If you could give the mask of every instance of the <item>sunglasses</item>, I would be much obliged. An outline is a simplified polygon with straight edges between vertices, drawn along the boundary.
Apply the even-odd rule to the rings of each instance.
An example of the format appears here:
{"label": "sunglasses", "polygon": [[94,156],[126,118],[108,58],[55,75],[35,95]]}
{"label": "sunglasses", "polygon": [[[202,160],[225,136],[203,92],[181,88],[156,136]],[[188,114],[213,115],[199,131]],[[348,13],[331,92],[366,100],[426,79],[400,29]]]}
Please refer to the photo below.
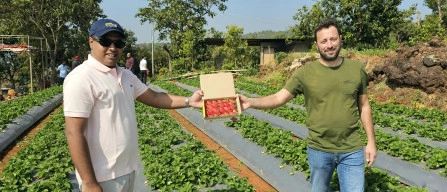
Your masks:
{"label": "sunglasses", "polygon": [[102,46],[105,47],[109,47],[112,43],[114,44],[116,48],[124,48],[126,43],[125,42],[121,40],[117,40],[115,41],[105,37],[100,37],[92,36],[92,39],[97,42]]}

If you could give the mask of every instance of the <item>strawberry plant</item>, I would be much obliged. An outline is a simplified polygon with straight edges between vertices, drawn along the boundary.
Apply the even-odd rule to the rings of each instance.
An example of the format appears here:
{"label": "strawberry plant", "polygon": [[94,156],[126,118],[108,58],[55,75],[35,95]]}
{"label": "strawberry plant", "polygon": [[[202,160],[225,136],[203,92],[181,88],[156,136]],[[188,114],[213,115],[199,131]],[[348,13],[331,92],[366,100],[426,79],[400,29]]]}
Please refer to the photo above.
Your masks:
{"label": "strawberry plant", "polygon": [[405,117],[385,114],[380,112],[373,109],[374,123],[378,126],[383,127],[387,127],[395,131],[403,130],[408,135],[412,134],[416,134],[423,137],[437,141],[443,141],[447,140],[447,130],[442,124],[438,123],[426,123],[415,121]]}
{"label": "strawberry plant", "polygon": [[[305,152],[305,140],[295,139],[296,137],[289,131],[285,131],[275,128],[263,121],[259,121],[253,117],[248,117],[242,114],[239,121],[232,121],[226,122],[226,126],[233,127],[240,133],[249,140],[255,142],[259,145],[266,147],[266,152],[271,153],[283,159],[283,163],[292,166],[291,174],[297,170],[304,173],[308,173],[307,155],[301,153]],[[403,188],[396,178],[388,176],[386,172],[374,168],[366,175],[368,186],[367,191],[387,190],[394,191],[410,190],[411,191],[427,191],[416,187],[407,187]],[[282,106],[282,111],[287,113],[289,117],[293,117],[302,123],[305,122],[305,112],[296,114],[297,109],[289,106]],[[282,116],[280,110],[276,111],[277,115]],[[298,141],[299,145],[289,146],[296,143]],[[333,179],[333,183],[337,183],[339,182]],[[335,184],[335,190],[338,185],[339,184]]]}
{"label": "strawberry plant", "polygon": [[71,189],[70,181],[68,179],[68,175],[75,170],[74,169],[69,154],[64,132],[64,118],[62,109],[60,109],[52,116],[51,121],[46,122],[43,127],[29,142],[30,144],[18,152],[16,156],[10,158],[7,165],[1,174],[0,185],[0,191],[70,191]]}
{"label": "strawberry plant", "polygon": [[394,104],[382,104],[372,101],[371,100],[371,105],[374,109],[376,111],[387,114],[391,114],[402,115],[416,119],[431,122],[437,122],[443,124],[447,124],[447,113],[434,109],[422,108],[411,108],[406,106],[402,106]]}
{"label": "strawberry plant", "polygon": [[194,87],[200,87],[200,82],[199,78],[182,78],[184,79],[180,79],[179,82],[180,82],[187,85]]}
{"label": "strawberry plant", "polygon": [[29,110],[33,107],[36,106],[42,105],[43,102],[48,100],[52,98],[56,95],[62,93],[62,86],[55,86],[48,88],[41,91],[35,92],[31,94],[23,96],[13,100],[0,102],[0,130],[5,129],[7,124],[11,123],[13,120],[25,114]]}
{"label": "strawberry plant", "polygon": [[[443,168],[447,168],[447,151],[437,148],[435,150],[434,148],[431,158],[428,159],[426,163],[429,168],[434,169]],[[445,177],[446,175],[446,169],[445,169],[440,173]]]}
{"label": "strawberry plant", "polygon": [[140,154],[142,158],[145,169],[144,173],[148,179],[152,189],[164,191],[171,191],[175,190],[184,191],[196,191],[214,186],[218,184],[227,186],[225,190],[234,191],[254,191],[252,186],[248,184],[247,179],[241,179],[234,175],[213,152],[207,150],[202,143],[194,139],[191,134],[185,133],[181,126],[172,118],[166,110],[152,108],[136,102],[137,118],[139,129]]}
{"label": "strawberry plant", "polygon": [[[241,115],[240,120],[236,122],[226,122],[226,126],[234,128],[246,138],[266,148],[266,152],[280,157],[283,161],[283,163],[292,166],[291,175],[295,171],[300,171],[304,173],[308,176],[310,172],[307,161],[306,140],[298,139],[289,131],[285,131],[274,127],[265,121],[258,120],[252,116],[246,115]],[[416,187],[409,187],[411,186],[404,187],[398,182],[397,177],[391,177],[384,171],[374,168],[367,167],[366,170],[365,178],[367,185],[365,191],[427,191]],[[335,191],[339,190],[338,180],[337,177],[333,177],[331,184],[331,190]]]}

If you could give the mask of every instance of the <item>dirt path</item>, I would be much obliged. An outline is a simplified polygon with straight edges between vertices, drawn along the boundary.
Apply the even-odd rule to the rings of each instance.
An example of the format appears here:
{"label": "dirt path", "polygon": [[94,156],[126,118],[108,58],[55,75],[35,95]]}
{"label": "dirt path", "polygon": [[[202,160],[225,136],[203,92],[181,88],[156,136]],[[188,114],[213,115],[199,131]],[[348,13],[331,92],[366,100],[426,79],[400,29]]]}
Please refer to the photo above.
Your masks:
{"label": "dirt path", "polygon": [[[270,185],[255,173],[242,163],[235,157],[221,146],[209,137],[174,110],[169,110],[169,112],[173,118],[183,126],[186,130],[194,135],[194,138],[202,142],[206,146],[208,150],[215,152],[230,169],[237,174],[242,178],[247,178],[249,183],[254,186],[255,190],[258,192],[267,192],[278,191]],[[38,121],[34,127],[24,133],[9,147],[5,149],[5,151],[0,154],[0,174],[4,168],[5,168],[10,157],[15,156],[19,150],[23,149],[28,143],[30,138],[31,138],[39,131],[43,128],[43,124],[51,119],[51,115],[63,105],[52,111],[49,115],[45,116],[42,120]]]}

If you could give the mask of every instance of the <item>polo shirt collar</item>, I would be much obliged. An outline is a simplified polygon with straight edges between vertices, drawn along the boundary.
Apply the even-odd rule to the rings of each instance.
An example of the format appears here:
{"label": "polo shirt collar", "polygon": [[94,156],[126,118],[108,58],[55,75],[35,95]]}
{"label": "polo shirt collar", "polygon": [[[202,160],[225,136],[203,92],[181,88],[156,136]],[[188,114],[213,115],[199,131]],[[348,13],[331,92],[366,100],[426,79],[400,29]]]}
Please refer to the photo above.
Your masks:
{"label": "polo shirt collar", "polygon": [[[101,72],[105,73],[109,73],[113,70],[112,69],[106,66],[97,60],[89,54],[88,57],[88,62],[92,67]],[[114,69],[116,69],[116,71],[118,78],[122,76],[123,70],[121,69],[122,68],[118,66]]]}

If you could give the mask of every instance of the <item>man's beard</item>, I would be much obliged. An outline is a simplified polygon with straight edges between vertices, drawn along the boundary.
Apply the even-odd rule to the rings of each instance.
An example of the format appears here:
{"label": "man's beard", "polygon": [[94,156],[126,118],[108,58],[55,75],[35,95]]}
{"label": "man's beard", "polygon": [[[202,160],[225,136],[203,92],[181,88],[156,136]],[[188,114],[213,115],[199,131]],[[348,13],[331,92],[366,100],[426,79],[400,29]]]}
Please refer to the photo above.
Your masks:
{"label": "man's beard", "polygon": [[318,49],[321,58],[326,61],[333,61],[337,59],[339,55],[341,49],[337,49],[334,56],[332,57],[331,57],[326,54],[324,53],[326,52],[319,50],[321,49]]}

